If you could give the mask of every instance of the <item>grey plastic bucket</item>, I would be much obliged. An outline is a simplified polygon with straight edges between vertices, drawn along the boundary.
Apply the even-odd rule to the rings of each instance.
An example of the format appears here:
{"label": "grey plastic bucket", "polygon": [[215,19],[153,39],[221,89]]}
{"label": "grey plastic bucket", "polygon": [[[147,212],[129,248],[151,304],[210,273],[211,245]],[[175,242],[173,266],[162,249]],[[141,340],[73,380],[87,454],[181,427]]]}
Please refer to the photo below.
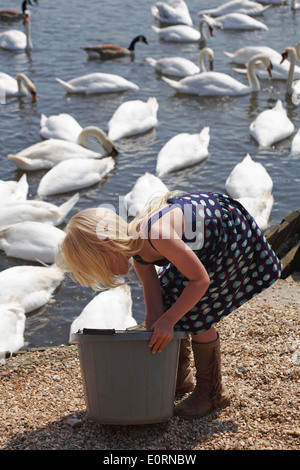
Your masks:
{"label": "grey plastic bucket", "polygon": [[71,340],[78,343],[79,356],[87,413],[90,418],[101,424],[142,424],[163,422],[173,416],[175,390],[180,341],[187,336],[184,332],[175,332],[172,340],[160,353],[152,354],[149,343],[152,333],[151,331],[139,331],[91,330],[85,329],[71,336]]}

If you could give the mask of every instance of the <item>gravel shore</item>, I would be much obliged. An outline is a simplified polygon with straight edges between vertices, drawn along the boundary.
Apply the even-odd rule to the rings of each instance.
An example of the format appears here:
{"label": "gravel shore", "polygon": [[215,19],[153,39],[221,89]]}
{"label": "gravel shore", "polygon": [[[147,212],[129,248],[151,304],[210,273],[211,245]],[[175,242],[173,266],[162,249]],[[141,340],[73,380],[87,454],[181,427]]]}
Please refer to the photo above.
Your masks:
{"label": "gravel shore", "polygon": [[77,349],[77,345],[72,345],[49,348],[42,351],[34,350],[3,360],[0,364],[0,449],[5,450],[167,450],[294,450],[300,449],[299,392],[300,344],[299,326],[300,318],[300,280],[291,276],[286,280],[279,280],[270,288],[254,298],[221,322],[218,327],[221,340],[223,379],[230,393],[232,402],[230,408],[212,414],[200,420],[186,421],[175,416],[165,423],[134,426],[114,426],[97,424],[87,417]]}

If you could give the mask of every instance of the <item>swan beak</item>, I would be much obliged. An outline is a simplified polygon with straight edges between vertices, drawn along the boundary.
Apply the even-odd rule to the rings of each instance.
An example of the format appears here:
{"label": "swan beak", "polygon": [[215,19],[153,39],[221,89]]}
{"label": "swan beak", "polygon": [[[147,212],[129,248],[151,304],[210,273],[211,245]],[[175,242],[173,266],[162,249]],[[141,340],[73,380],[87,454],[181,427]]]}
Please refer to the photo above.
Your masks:
{"label": "swan beak", "polygon": [[109,156],[116,157],[117,157],[119,153],[115,147],[113,147],[113,148],[109,154]]}
{"label": "swan beak", "polygon": [[37,95],[36,91],[31,91],[31,95],[33,100],[36,101],[37,101],[38,98]]}
{"label": "swan beak", "polygon": [[280,63],[281,65],[288,57],[288,52],[286,51],[282,53],[282,59]]}
{"label": "swan beak", "polygon": [[269,76],[272,77],[272,72],[273,66],[271,62],[270,61],[270,66],[269,64],[267,71],[268,69]]}
{"label": "swan beak", "polygon": [[209,63],[209,70],[212,71],[213,71],[213,60],[210,60]]}
{"label": "swan beak", "polygon": [[214,36],[213,29],[211,26],[208,26],[210,34],[210,36],[214,37],[212,36]]}

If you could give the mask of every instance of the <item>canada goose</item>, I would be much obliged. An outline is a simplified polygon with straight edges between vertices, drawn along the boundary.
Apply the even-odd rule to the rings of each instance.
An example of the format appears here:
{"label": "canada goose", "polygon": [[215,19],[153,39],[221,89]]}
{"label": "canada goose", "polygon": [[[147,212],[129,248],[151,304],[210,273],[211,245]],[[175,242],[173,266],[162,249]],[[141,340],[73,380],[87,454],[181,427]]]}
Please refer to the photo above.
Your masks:
{"label": "canada goose", "polygon": [[25,11],[27,8],[27,4],[33,5],[32,4],[30,0],[24,0],[22,3],[22,11],[20,11],[13,9],[6,9],[0,10],[0,20],[7,21],[18,21],[25,18]]}
{"label": "canada goose", "polygon": [[85,50],[90,58],[95,56],[100,56],[101,59],[111,59],[123,57],[133,55],[135,50],[135,46],[137,42],[142,42],[148,45],[146,37],[141,34],[133,39],[127,49],[119,45],[111,44],[96,45],[84,47],[81,47],[81,49]]}

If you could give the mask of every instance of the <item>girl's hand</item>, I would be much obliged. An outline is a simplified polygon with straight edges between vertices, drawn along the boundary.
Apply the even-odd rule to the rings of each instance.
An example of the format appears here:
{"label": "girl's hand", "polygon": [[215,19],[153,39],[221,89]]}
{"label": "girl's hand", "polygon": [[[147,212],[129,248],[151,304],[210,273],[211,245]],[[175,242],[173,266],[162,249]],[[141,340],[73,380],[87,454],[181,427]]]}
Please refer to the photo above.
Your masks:
{"label": "girl's hand", "polygon": [[172,340],[174,331],[173,328],[173,324],[167,321],[162,318],[160,318],[152,325],[151,330],[154,330],[148,345],[152,348],[152,354],[155,354],[156,352],[160,353],[165,346]]}

